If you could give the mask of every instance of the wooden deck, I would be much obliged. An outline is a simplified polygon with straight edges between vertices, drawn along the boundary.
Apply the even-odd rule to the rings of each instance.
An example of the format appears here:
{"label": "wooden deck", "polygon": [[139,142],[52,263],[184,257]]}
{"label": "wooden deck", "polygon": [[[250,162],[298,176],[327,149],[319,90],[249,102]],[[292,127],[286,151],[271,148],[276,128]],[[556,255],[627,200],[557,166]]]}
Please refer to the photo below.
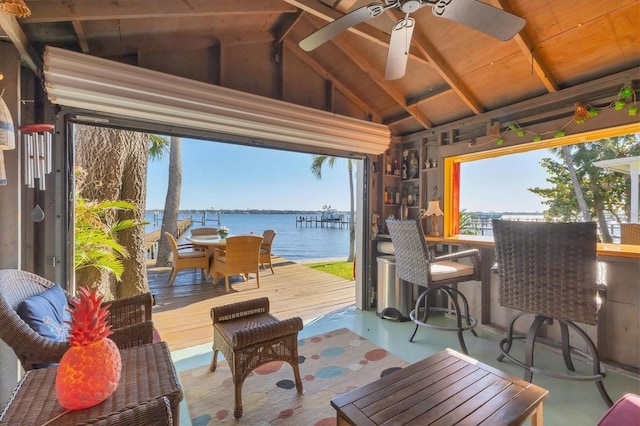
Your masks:
{"label": "wooden deck", "polygon": [[282,319],[299,315],[304,321],[316,318],[343,307],[355,304],[355,283],[330,274],[318,271],[280,257],[274,256],[273,263],[275,274],[271,274],[268,267],[260,272],[260,289],[256,285],[256,279],[253,274],[245,284],[239,276],[232,279],[230,294],[225,292],[223,279],[215,286],[210,279],[205,281],[199,271],[184,270],[178,273],[173,287],[169,286],[168,279],[171,268],[157,268],[150,266],[148,272],[150,290],[155,295],[156,305],[153,310],[153,320],[163,340],[167,342],[172,351],[206,343],[212,343],[212,326],[209,312],[212,307],[259,297],[269,297],[271,313]]}

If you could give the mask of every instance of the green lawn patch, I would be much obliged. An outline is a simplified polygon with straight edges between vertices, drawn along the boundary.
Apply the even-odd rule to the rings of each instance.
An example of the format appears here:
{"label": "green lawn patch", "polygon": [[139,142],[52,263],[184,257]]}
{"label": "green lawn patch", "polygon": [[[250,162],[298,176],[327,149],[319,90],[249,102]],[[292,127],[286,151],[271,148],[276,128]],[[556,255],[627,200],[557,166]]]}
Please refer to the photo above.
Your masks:
{"label": "green lawn patch", "polygon": [[310,263],[305,265],[311,268],[338,276],[347,280],[354,280],[353,271],[353,262],[339,261],[333,261],[329,262]]}

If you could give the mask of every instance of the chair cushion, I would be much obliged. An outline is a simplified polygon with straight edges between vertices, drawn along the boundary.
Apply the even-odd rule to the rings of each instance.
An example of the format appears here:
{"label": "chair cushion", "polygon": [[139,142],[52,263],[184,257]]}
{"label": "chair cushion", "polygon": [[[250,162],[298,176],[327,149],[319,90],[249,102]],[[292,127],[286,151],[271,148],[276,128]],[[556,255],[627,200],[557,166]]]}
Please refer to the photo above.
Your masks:
{"label": "chair cushion", "polygon": [[189,258],[198,258],[205,257],[205,252],[203,251],[193,251],[189,252],[180,252],[178,256],[182,259]]}
{"label": "chair cushion", "polygon": [[430,265],[432,277],[432,281],[444,280],[462,277],[474,274],[474,266],[450,261],[441,261],[439,262],[435,262]]}
{"label": "chair cushion", "polygon": [[640,417],[640,396],[633,394],[626,394],[617,401],[606,413],[599,422],[597,426],[614,426],[638,424],[638,420]]}
{"label": "chair cushion", "polygon": [[68,307],[67,300],[64,291],[59,285],[55,286],[25,300],[18,305],[16,311],[21,318],[36,332],[42,336],[57,341],[66,341],[69,327],[64,321],[70,321],[71,317],[69,312],[66,308]]}

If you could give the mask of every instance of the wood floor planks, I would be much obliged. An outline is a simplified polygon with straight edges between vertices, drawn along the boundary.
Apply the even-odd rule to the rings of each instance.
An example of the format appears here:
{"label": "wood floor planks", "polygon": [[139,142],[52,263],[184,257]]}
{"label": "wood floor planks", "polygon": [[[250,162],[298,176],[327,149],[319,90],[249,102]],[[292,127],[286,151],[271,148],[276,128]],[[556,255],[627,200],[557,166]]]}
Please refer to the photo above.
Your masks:
{"label": "wood floor planks", "polygon": [[280,257],[273,256],[274,275],[268,268],[260,271],[260,289],[257,288],[255,275],[251,275],[246,284],[238,276],[231,280],[231,292],[226,294],[223,279],[216,285],[202,277],[199,271],[180,271],[172,288],[168,281],[170,268],[157,268],[150,266],[148,270],[149,285],[157,303],[153,310],[153,320],[163,340],[168,343],[170,350],[176,350],[212,342],[212,329],[209,310],[213,307],[259,297],[269,297],[271,313],[282,319],[299,316],[305,321],[310,320],[355,303],[355,283],[327,273],[315,270]]}

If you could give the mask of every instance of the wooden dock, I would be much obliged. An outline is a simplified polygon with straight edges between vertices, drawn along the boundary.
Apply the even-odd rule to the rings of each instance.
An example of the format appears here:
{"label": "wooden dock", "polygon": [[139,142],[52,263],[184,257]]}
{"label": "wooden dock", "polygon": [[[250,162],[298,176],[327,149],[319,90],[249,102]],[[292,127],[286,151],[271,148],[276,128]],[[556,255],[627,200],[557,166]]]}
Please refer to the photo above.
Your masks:
{"label": "wooden dock", "polygon": [[348,218],[343,217],[339,219],[329,219],[319,218],[316,216],[296,216],[296,228],[298,225],[308,227],[322,227],[320,228],[328,227],[349,228],[349,222]]}
{"label": "wooden dock", "polygon": [[349,281],[331,274],[325,273],[277,256],[273,256],[274,275],[268,268],[260,271],[260,288],[257,289],[255,275],[251,274],[249,280],[244,283],[240,277],[232,277],[230,294],[225,292],[224,279],[214,285],[211,279],[207,280],[202,277],[199,271],[193,270],[179,271],[173,287],[169,285],[168,279],[171,268],[148,267],[148,278],[150,289],[154,295],[156,304],[153,309],[153,321],[163,340],[167,342],[171,351],[197,345],[212,343],[212,326],[210,311],[212,307],[259,297],[268,297],[270,301],[270,310],[273,315],[283,319],[298,316],[307,321],[320,317],[341,308],[355,305],[355,281]]}
{"label": "wooden dock", "polygon": [[[145,246],[144,246],[146,257],[149,259],[155,259],[158,244],[161,237],[161,230],[157,229],[145,235]],[[192,224],[192,218],[186,218],[178,221],[177,227],[178,239]]]}

